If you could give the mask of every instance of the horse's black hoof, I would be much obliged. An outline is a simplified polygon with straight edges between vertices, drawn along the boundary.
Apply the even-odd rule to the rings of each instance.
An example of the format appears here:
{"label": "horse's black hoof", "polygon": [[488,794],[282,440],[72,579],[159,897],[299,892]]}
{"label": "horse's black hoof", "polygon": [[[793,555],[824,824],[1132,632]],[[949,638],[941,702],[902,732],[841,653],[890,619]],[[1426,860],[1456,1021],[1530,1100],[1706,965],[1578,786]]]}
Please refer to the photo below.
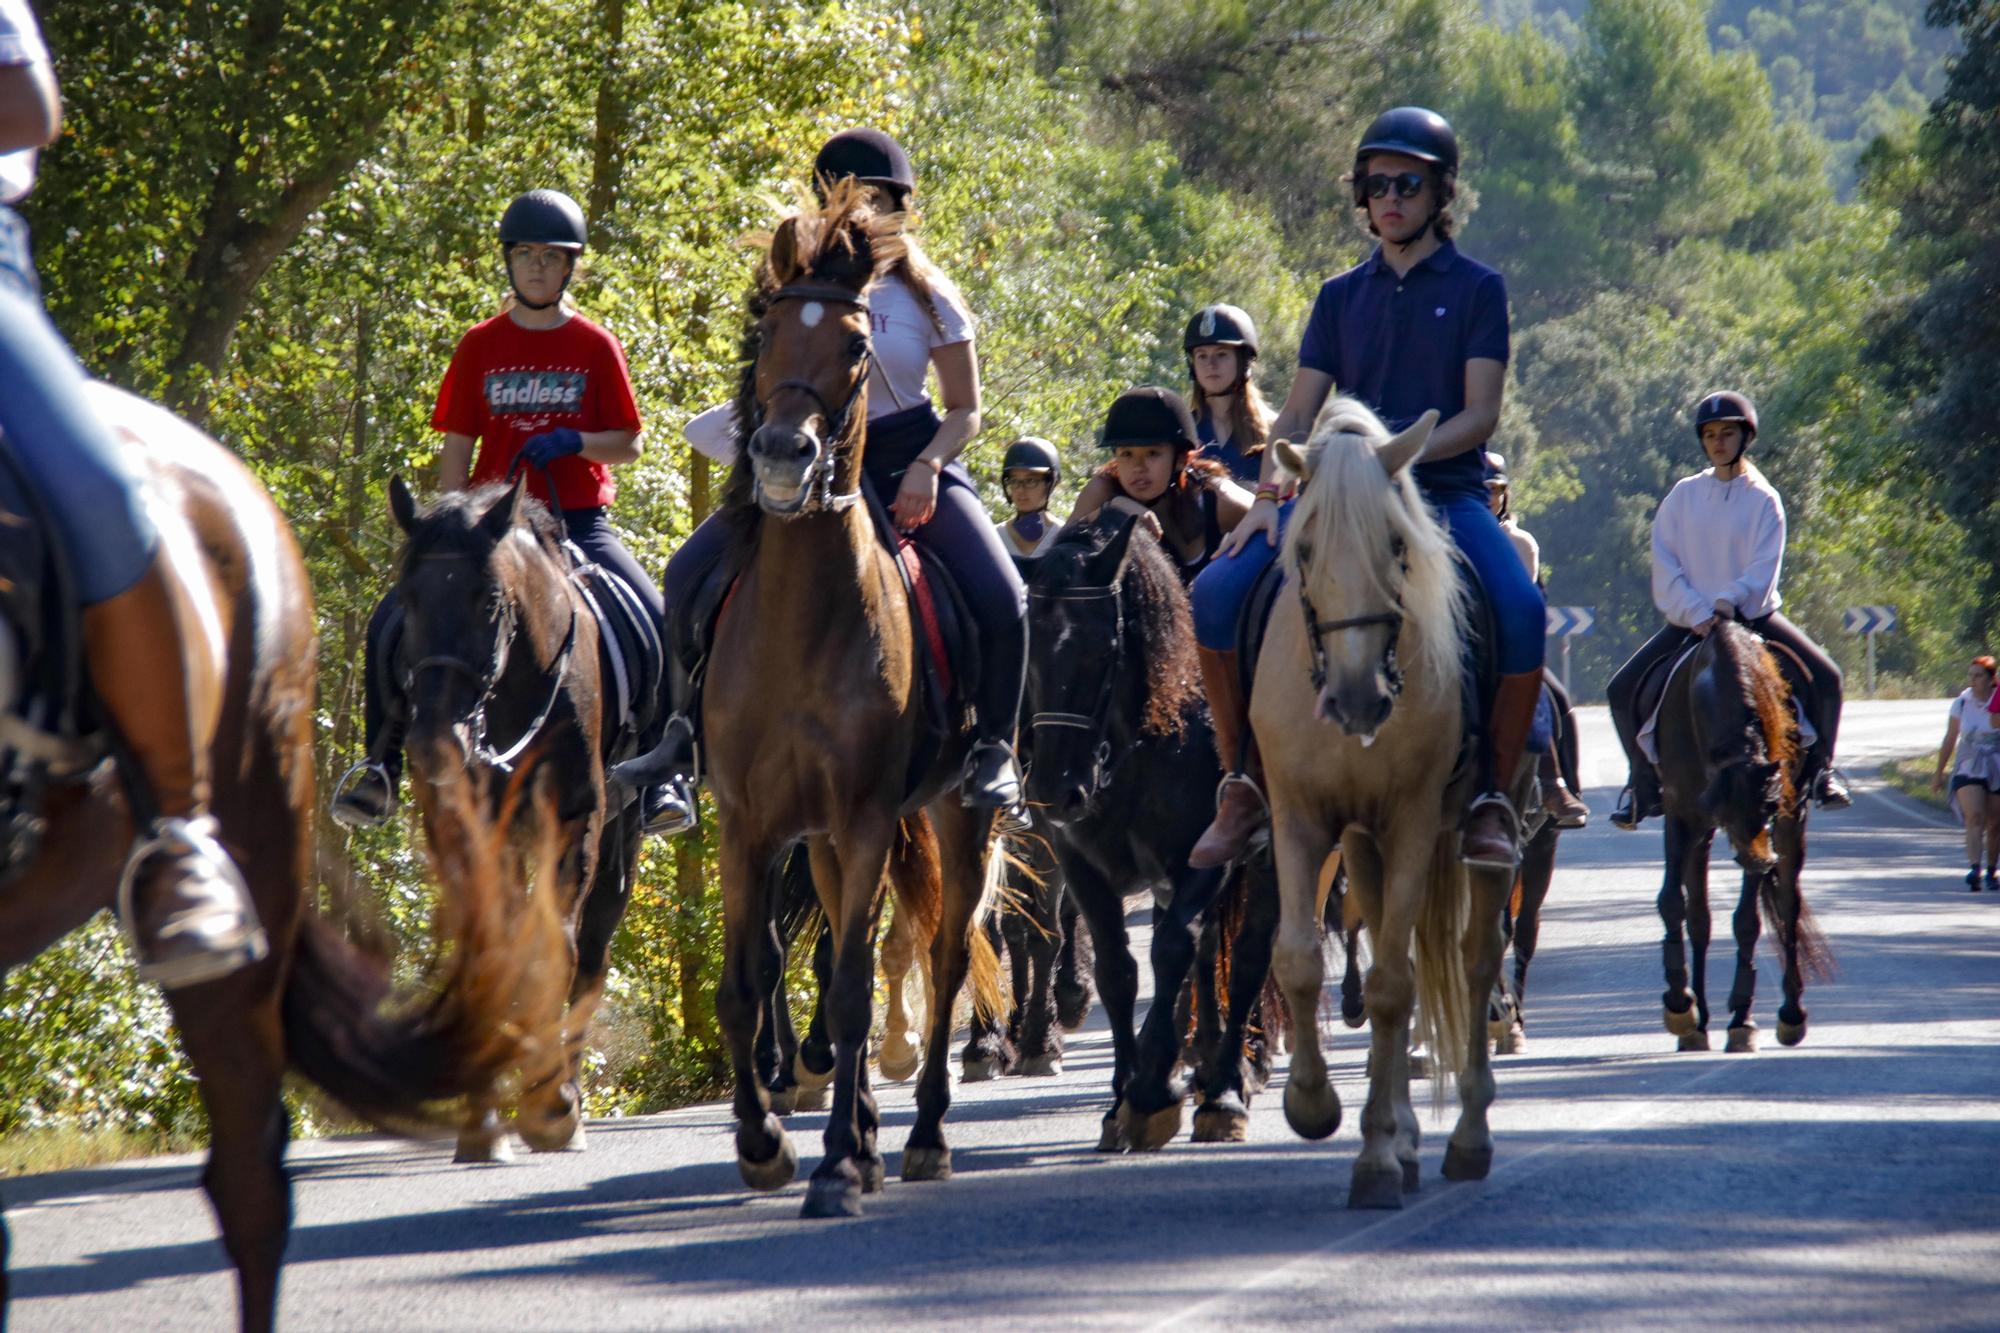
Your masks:
{"label": "horse's black hoof", "polygon": [[1059,1053],[1048,1053],[1027,1057],[1016,1072],[1024,1077],[1051,1077],[1061,1075],[1063,1068],[1063,1056]]}
{"label": "horse's black hoof", "polygon": [[952,1175],[951,1153],[948,1147],[928,1148],[906,1148],[902,1154],[901,1175],[904,1181],[940,1181],[950,1179]]}
{"label": "horse's black hoof", "polygon": [[1192,1138],[1195,1143],[1235,1143],[1247,1141],[1250,1114],[1234,1092],[1228,1092],[1215,1100],[1199,1107],[1194,1116]]}
{"label": "horse's black hoof", "polygon": [[1402,1175],[1402,1186],[1405,1194],[1417,1193],[1421,1184],[1420,1160],[1413,1158],[1399,1158]]}
{"label": "horse's black hoof", "polygon": [[1130,1145],[1118,1114],[1114,1113],[1105,1118],[1096,1151],[1103,1153],[1123,1153],[1129,1151]]}
{"label": "horse's black hoof", "polygon": [[1338,1095],[1330,1083],[1317,1090],[1309,1091],[1299,1081],[1288,1081],[1283,1096],[1283,1105],[1287,1121],[1296,1133],[1309,1140],[1329,1138],[1338,1128],[1343,1114]]}
{"label": "horse's black hoof", "polygon": [[967,1083],[989,1081],[995,1078],[999,1072],[997,1060],[986,1058],[967,1058],[962,1061],[960,1082]]}
{"label": "horse's black hoof", "polygon": [[1454,1142],[1448,1143],[1442,1166],[1442,1173],[1445,1179],[1455,1181],[1472,1181],[1485,1179],[1491,1171],[1494,1151],[1491,1145],[1475,1149],[1465,1149]]}
{"label": "horse's black hoof", "polygon": [[862,1190],[864,1194],[880,1194],[885,1188],[885,1163],[879,1156],[871,1158],[855,1158],[855,1163],[860,1176]]}
{"label": "horse's black hoof", "polygon": [[739,1172],[746,1185],[761,1192],[770,1192],[784,1187],[795,1177],[798,1163],[797,1150],[789,1138],[780,1132],[778,1150],[768,1161],[754,1162],[740,1156],[738,1160]]}
{"label": "horse's black hoof", "polygon": [[862,1216],[862,1187],[859,1181],[838,1175],[823,1177],[817,1175],[810,1180],[800,1214],[804,1219],[841,1218],[853,1218]]}
{"label": "horse's black hoof", "polygon": [[780,1117],[788,1117],[797,1109],[798,1097],[798,1089],[794,1087],[778,1091],[773,1091],[768,1094],[771,1113]]}
{"label": "horse's black hoof", "polygon": [[1711,1049],[1710,1035],[1704,1028],[1682,1033],[1678,1039],[1678,1050],[1683,1052],[1698,1051],[1706,1051]]}
{"label": "horse's black hoof", "polygon": [[1121,1106],[1119,1114],[1121,1131],[1133,1152],[1153,1152],[1161,1149],[1178,1135],[1183,1123],[1183,1103],[1177,1099],[1155,1113],[1140,1113],[1129,1100]]}
{"label": "horse's black hoof", "polygon": [[1791,1047],[1799,1045],[1805,1038],[1808,1026],[1806,1017],[1802,1014],[1796,1023],[1787,1021],[1781,1015],[1777,1030],[1778,1039],[1783,1046]]}
{"label": "horse's black hoof", "polygon": [[1752,1025],[1735,1026],[1729,1027],[1725,1049],[1726,1053],[1757,1053],[1759,1046],[1758,1029]]}
{"label": "horse's black hoof", "polygon": [[1400,1167],[1382,1168],[1366,1168],[1357,1164],[1352,1177],[1348,1205],[1349,1209],[1397,1210],[1404,1206],[1404,1172]]}

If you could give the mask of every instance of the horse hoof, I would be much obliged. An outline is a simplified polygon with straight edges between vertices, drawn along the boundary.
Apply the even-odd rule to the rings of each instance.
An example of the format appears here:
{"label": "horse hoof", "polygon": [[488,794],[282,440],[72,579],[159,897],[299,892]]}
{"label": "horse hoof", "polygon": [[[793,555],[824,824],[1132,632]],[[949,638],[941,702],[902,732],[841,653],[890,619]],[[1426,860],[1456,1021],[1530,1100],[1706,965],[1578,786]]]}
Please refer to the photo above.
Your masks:
{"label": "horse hoof", "polygon": [[1193,1122],[1192,1141],[1202,1143],[1238,1143],[1247,1141],[1249,1118],[1247,1110],[1232,1094],[1226,1098],[1197,1108]]}
{"label": "horse hoof", "polygon": [[1781,1018],[1777,1030],[1778,1039],[1783,1046],[1789,1047],[1799,1045],[1804,1039],[1807,1032],[1807,1020],[1802,1016],[1797,1023],[1788,1022]]}
{"label": "horse hoof", "polygon": [[793,1068],[794,1079],[800,1090],[801,1106],[805,1105],[805,1098],[813,1092],[826,1089],[833,1083],[834,1075],[831,1066],[823,1072],[813,1070],[806,1062],[802,1053],[795,1057]]}
{"label": "horse hoof", "polygon": [[1758,1029],[1753,1025],[1729,1027],[1725,1049],[1727,1053],[1755,1053],[1758,1049]]}
{"label": "horse hoof", "polygon": [[1341,1121],[1341,1105],[1337,1094],[1330,1084],[1315,1092],[1310,1092],[1298,1081],[1288,1081],[1283,1097],[1283,1107],[1288,1122],[1296,1134],[1309,1140],[1329,1138],[1337,1129]]}
{"label": "horse hoof", "polygon": [[1128,1151],[1130,1146],[1120,1118],[1117,1114],[1105,1117],[1096,1151],[1103,1153],[1123,1153]]}
{"label": "horse hoof", "polygon": [[800,1111],[824,1111],[829,1109],[831,1090],[827,1085],[813,1088],[800,1087],[795,1092],[795,1110]]}
{"label": "horse hoof", "polygon": [[768,1093],[771,1113],[781,1117],[787,1117],[797,1109],[799,1098],[799,1091],[795,1086],[783,1090]]}
{"label": "horse hoof", "polygon": [[795,1176],[798,1163],[798,1152],[789,1137],[780,1134],[778,1151],[769,1159],[763,1162],[754,1162],[740,1156],[738,1160],[739,1172],[745,1184],[754,1190],[765,1192],[775,1191],[790,1183]]}
{"label": "horse hoof", "polygon": [[1432,1078],[1432,1061],[1428,1052],[1413,1049],[1408,1056],[1409,1077],[1413,1080]]}
{"label": "horse hoof", "polygon": [[1029,1057],[1024,1061],[1016,1073],[1026,1077],[1048,1077],[1059,1076],[1063,1069],[1063,1060],[1061,1054],[1045,1054]]}
{"label": "horse hoof", "polygon": [[1678,1036],[1683,1036],[1696,1030],[1700,1022],[1691,996],[1684,993],[1682,998],[1686,1001],[1686,1009],[1676,1010],[1670,1006],[1663,1006],[1663,1020],[1667,1031]]}
{"label": "horse hoof", "polygon": [[453,1160],[456,1164],[504,1164],[514,1160],[514,1153],[509,1136],[503,1133],[497,1137],[489,1139],[483,1136],[474,1138],[462,1137],[458,1140]]}
{"label": "horse hoof", "polygon": [[940,1181],[950,1179],[952,1175],[951,1153],[948,1147],[933,1148],[906,1148],[902,1154],[901,1176],[904,1181]]}
{"label": "horse hoof", "polygon": [[1122,1132],[1132,1151],[1153,1152],[1161,1149],[1178,1135],[1183,1123],[1183,1103],[1176,1101],[1156,1112],[1148,1114],[1137,1113],[1129,1102],[1123,1104],[1119,1112]]}
{"label": "horse hoof", "polygon": [[1401,1171],[1402,1190],[1406,1194],[1415,1194],[1420,1188],[1420,1162],[1417,1158],[1399,1159]]}
{"label": "horse hoof", "polygon": [[1078,987],[1073,990],[1058,987],[1055,994],[1059,1026],[1066,1032],[1077,1032],[1086,1020],[1093,1004],[1093,995],[1088,988]]}
{"label": "horse hoof", "polygon": [[878,1062],[880,1072],[885,1080],[899,1083],[909,1080],[917,1073],[921,1062],[921,1052],[912,1046],[906,1056],[900,1052],[893,1054],[885,1048]]}
{"label": "horse hoof", "polygon": [[962,1063],[960,1083],[969,1083],[989,1081],[997,1076],[997,1062],[990,1059],[966,1059]]}
{"label": "horse hoof", "polygon": [[1706,1051],[1712,1049],[1708,1031],[1700,1029],[1682,1033],[1678,1040],[1678,1049],[1683,1052],[1694,1051]]}
{"label": "horse hoof", "polygon": [[1525,1048],[1525,1034],[1520,1024],[1516,1023],[1511,1025],[1495,1039],[1495,1053],[1501,1055],[1521,1054]]}
{"label": "horse hoof", "polygon": [[1503,1039],[1508,1029],[1508,1022],[1502,1018],[1489,1018],[1488,1025],[1488,1039],[1496,1043]]}
{"label": "horse hoof", "polygon": [[864,1159],[855,1159],[860,1176],[862,1192],[866,1194],[875,1194],[883,1192],[885,1184],[886,1165],[880,1157]]}
{"label": "horse hoof", "polygon": [[1494,1153],[1491,1145],[1474,1149],[1463,1149],[1455,1141],[1447,1145],[1441,1171],[1445,1179],[1455,1181],[1471,1181],[1485,1179],[1490,1172]]}
{"label": "horse hoof", "polygon": [[1380,1168],[1367,1168],[1357,1164],[1352,1177],[1348,1205],[1350,1209],[1398,1210],[1404,1206],[1404,1172],[1400,1167]]}
{"label": "horse hoof", "polygon": [[810,1181],[800,1214],[804,1219],[837,1218],[854,1218],[862,1215],[862,1187],[859,1181],[838,1175],[823,1177],[815,1175]]}
{"label": "horse hoof", "polygon": [[581,1118],[574,1111],[557,1120],[545,1122],[538,1129],[532,1120],[516,1120],[516,1131],[526,1146],[534,1153],[548,1153],[568,1151],[583,1151],[585,1146]]}

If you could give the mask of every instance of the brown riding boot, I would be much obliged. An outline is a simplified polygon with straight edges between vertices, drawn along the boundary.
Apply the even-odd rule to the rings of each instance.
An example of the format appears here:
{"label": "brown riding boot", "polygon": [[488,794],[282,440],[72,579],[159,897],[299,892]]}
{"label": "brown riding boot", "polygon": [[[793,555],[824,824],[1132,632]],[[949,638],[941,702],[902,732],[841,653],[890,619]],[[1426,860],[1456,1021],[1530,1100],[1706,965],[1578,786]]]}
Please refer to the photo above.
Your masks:
{"label": "brown riding boot", "polygon": [[1552,740],[1550,746],[1539,758],[1539,778],[1543,799],[1543,807],[1559,828],[1572,829],[1586,826],[1590,809],[1566,787]]}
{"label": "brown riding boot", "polygon": [[1518,868],[1519,819],[1510,795],[1541,694],[1543,676],[1537,672],[1501,676],[1495,696],[1488,728],[1495,790],[1479,795],[1468,815],[1461,842],[1461,858],[1472,867],[1512,872]]}
{"label": "brown riding boot", "polygon": [[1218,752],[1226,776],[1219,787],[1216,815],[1191,852],[1188,864],[1197,869],[1220,867],[1241,858],[1253,836],[1269,818],[1261,787],[1261,767],[1253,736],[1248,741],[1248,706],[1241,684],[1236,653],[1201,648],[1197,653],[1210,706]]}
{"label": "brown riding boot", "polygon": [[238,870],[216,840],[217,826],[207,809],[206,738],[197,734],[196,716],[212,718],[214,707],[199,708],[189,692],[197,679],[190,668],[186,628],[192,616],[162,552],[135,585],[83,611],[83,630],[90,677],[96,693],[144,777],[158,815],[138,836],[119,882],[118,910],[132,943],[140,978],[170,989],[216,979],[262,958],[269,947]]}

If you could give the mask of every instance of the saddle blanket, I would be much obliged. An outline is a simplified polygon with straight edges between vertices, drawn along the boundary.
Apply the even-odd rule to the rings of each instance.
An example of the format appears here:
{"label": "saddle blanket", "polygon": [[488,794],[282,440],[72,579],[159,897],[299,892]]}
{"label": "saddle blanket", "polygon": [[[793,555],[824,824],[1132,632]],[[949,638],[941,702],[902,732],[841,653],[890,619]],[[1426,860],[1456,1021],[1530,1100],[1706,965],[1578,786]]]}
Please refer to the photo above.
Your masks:
{"label": "saddle blanket", "polygon": [[[1702,640],[1696,639],[1673,658],[1666,670],[1660,695],[1649,712],[1638,733],[1638,742],[1647,759],[1656,765],[1660,762],[1657,744],[1657,726],[1667,691],[1663,684],[1669,683],[1701,645]],[[1792,710],[1799,735],[1799,746],[1801,751],[1811,748],[1818,741],[1817,732],[1805,713],[1796,692],[1788,693],[1788,701]]]}

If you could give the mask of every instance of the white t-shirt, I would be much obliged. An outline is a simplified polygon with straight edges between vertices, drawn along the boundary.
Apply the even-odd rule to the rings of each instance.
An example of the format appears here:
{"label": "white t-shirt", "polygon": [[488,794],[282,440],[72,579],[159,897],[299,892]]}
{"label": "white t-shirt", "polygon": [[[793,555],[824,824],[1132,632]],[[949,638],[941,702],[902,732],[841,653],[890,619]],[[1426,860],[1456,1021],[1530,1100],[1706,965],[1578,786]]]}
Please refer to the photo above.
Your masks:
{"label": "white t-shirt", "polygon": [[875,283],[869,290],[874,362],[869,385],[868,416],[872,420],[917,406],[926,399],[931,354],[935,348],[973,341],[976,321],[955,292],[941,289],[934,293],[938,322],[934,325],[921,299],[899,275],[893,274]]}
{"label": "white t-shirt", "polygon": [[2000,781],[2000,728],[1996,728],[1994,715],[1988,711],[1986,703],[1980,701],[1966,688],[1951,705],[1950,717],[1959,723],[1958,747],[1953,772],[1954,776],[1967,776],[1990,782]]}
{"label": "white t-shirt", "polygon": [[[27,0],[0,0],[0,67],[48,65],[48,53]],[[29,193],[34,184],[38,150],[31,148],[0,154],[0,206],[16,203]]]}

